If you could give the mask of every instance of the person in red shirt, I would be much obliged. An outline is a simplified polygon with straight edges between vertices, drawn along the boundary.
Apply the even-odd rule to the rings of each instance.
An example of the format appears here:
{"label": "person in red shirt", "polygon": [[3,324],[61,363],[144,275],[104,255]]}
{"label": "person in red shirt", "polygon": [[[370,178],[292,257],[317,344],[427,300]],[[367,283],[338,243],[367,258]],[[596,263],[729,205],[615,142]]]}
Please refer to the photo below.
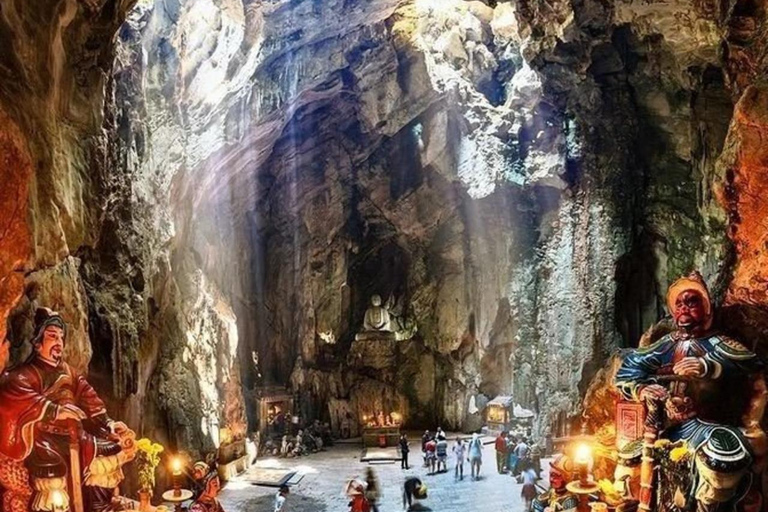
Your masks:
{"label": "person in red shirt", "polygon": [[437,459],[436,452],[436,442],[434,439],[430,439],[425,446],[425,450],[426,460],[430,469],[430,475],[435,473]]}
{"label": "person in red shirt", "polygon": [[505,462],[507,455],[507,445],[505,433],[504,431],[500,432],[495,441],[495,445],[497,466],[497,470],[500,475],[504,473]]}

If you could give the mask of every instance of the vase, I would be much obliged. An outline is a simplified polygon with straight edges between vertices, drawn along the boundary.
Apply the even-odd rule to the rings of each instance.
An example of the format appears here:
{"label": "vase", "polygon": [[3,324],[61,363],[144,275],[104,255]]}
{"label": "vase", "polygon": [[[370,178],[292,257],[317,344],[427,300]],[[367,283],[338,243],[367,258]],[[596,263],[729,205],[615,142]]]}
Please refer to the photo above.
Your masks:
{"label": "vase", "polygon": [[147,490],[141,490],[138,492],[139,498],[139,512],[149,512],[151,504],[150,501],[151,496],[151,492]]}

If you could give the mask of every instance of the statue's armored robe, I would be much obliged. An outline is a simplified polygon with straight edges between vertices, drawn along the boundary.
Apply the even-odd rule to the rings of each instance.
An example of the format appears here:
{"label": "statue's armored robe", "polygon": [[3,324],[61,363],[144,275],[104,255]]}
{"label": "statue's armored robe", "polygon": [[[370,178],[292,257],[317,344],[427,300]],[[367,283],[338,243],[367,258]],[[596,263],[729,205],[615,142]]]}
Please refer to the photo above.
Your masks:
{"label": "statue's armored robe", "polygon": [[88,510],[98,510],[108,502],[112,491],[122,479],[121,462],[117,456],[121,449],[119,444],[109,439],[108,416],[103,402],[87,381],[64,362],[53,366],[33,356],[30,360],[5,374],[0,385],[0,455],[15,460],[25,460],[38,492],[32,509],[46,508],[49,490],[61,487],[61,481],[69,474],[70,458],[69,423],[56,420],[59,408],[69,403],[81,409],[87,417],[82,423],[78,438],[81,480],[89,491],[86,495]]}

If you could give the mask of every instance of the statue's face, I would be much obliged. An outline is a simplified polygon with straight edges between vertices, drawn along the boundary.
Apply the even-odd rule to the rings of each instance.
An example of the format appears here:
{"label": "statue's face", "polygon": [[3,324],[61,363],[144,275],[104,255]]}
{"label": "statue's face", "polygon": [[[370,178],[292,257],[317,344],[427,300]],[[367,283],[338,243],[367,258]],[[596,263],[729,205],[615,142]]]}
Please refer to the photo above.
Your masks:
{"label": "statue's face", "polygon": [[675,302],[675,308],[673,315],[676,323],[679,328],[686,330],[691,330],[699,327],[703,327],[706,321],[706,309],[703,296],[698,291],[688,290],[678,295]]}
{"label": "statue's face", "polygon": [[54,326],[47,326],[44,331],[42,340],[35,350],[45,359],[53,361],[60,362],[63,356],[64,344],[64,331],[60,327]]}
{"label": "statue's face", "polygon": [[558,490],[565,488],[567,482],[562,474],[557,471],[551,471],[549,481],[550,479],[550,485],[553,489]]}
{"label": "statue's face", "polygon": [[374,307],[378,307],[381,306],[382,301],[380,296],[378,295],[373,295],[371,299],[371,302]]}
{"label": "statue's face", "polygon": [[221,486],[220,481],[218,477],[213,477],[208,483],[206,487],[206,493],[209,497],[214,498],[218,496]]}

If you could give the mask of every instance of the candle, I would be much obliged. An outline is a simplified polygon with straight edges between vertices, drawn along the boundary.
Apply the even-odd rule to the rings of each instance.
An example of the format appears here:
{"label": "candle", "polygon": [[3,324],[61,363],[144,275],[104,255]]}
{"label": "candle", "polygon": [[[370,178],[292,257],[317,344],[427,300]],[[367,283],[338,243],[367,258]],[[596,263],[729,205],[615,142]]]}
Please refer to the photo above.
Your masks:
{"label": "candle", "polygon": [[585,444],[582,444],[577,447],[574,463],[579,477],[579,481],[582,486],[587,486],[589,483],[588,473],[591,456],[591,451],[589,446]]}
{"label": "candle", "polygon": [[176,456],[171,459],[172,483],[174,492],[174,496],[181,496],[181,485],[180,480],[182,472],[183,463],[180,457]]}

